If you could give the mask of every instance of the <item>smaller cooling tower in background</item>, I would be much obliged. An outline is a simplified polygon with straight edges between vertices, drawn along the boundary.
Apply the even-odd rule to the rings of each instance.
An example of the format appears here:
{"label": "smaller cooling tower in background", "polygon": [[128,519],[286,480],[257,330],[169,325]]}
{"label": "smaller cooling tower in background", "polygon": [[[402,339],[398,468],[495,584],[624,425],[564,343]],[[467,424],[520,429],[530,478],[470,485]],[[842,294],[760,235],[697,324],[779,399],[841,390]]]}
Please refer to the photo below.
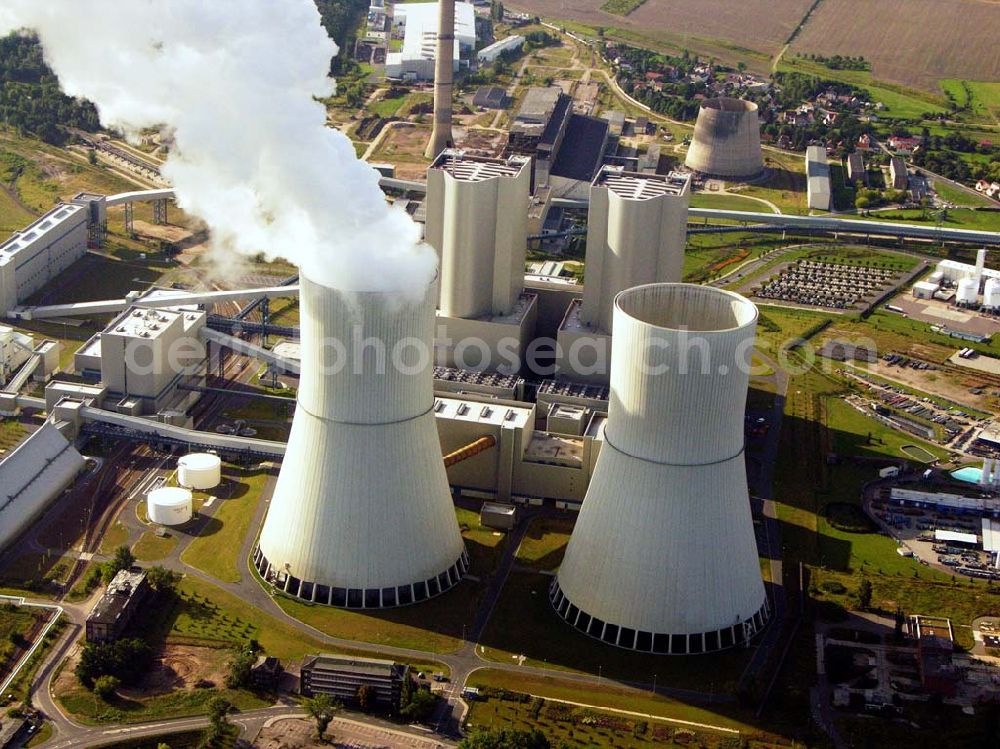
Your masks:
{"label": "smaller cooling tower in background", "polygon": [[448,590],[464,576],[468,563],[448,484],[435,420],[432,369],[436,283],[427,287],[418,301],[383,292],[341,292],[300,278],[301,374],[296,410],[286,452],[253,562],[265,580],[294,596],[317,603],[350,608],[384,608],[419,602]]}
{"label": "smaller cooling tower in background", "polygon": [[692,140],[684,164],[692,170],[708,176],[736,179],[746,179],[758,175],[763,169],[757,104],[744,100],[724,97],[705,100],[700,108]]}
{"label": "smaller cooling tower in background", "polygon": [[662,654],[690,654],[716,651],[743,644],[761,630],[768,616],[768,604],[761,576],[746,479],[743,420],[758,309],[749,301],[733,292],[687,284],[652,284],[623,291],[615,300],[609,411],[603,442],[592,479],[549,598],[561,617],[582,632],[617,647]]}

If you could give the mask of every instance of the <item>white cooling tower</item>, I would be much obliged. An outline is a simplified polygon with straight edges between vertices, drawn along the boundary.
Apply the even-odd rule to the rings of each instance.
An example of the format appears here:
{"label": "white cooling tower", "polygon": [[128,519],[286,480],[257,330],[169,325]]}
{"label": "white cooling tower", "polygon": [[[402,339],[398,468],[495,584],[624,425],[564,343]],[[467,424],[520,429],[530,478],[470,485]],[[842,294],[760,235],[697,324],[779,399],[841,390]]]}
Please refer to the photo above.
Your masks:
{"label": "white cooling tower", "polygon": [[428,286],[421,301],[407,302],[397,296],[378,292],[344,293],[301,279],[300,301],[302,374],[288,447],[253,562],[266,580],[305,600],[352,608],[383,608],[423,601],[456,585],[469,565],[450,496],[433,410],[432,347],[436,286]]}
{"label": "white cooling tower", "polygon": [[582,632],[618,647],[664,654],[703,653],[743,644],[763,628],[769,612],[759,565],[745,473],[743,420],[757,310],[751,302],[731,292],[687,284],[653,284],[626,290],[615,299],[609,416],[597,465],[550,597],[559,615]]}
{"label": "white cooling tower", "polygon": [[700,108],[690,146],[684,164],[694,171],[711,176],[734,178],[747,178],[757,175],[764,168],[760,142],[760,130],[757,105],[752,102],[740,99],[723,97],[705,100]]}
{"label": "white cooling tower", "polygon": [[976,304],[978,299],[979,284],[977,278],[964,278],[959,281],[956,297],[956,303],[972,306]]}

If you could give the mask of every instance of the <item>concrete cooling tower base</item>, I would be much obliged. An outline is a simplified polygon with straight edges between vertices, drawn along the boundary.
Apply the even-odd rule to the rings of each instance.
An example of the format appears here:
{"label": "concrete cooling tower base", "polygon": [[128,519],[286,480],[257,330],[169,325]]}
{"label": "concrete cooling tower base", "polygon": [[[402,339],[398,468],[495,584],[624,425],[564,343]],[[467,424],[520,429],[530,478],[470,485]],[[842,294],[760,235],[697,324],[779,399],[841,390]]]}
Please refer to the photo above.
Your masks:
{"label": "concrete cooling tower base", "polygon": [[[432,411],[405,422],[385,425],[332,424],[299,408],[296,412],[286,457],[275,491],[275,497],[294,497],[301,491],[310,466],[325,467],[309,490],[326,499],[309,513],[276,513],[266,528],[252,562],[265,580],[281,580],[275,583],[286,592],[308,601],[348,608],[385,608],[416,603],[443,593],[458,583],[468,570],[469,561],[460,539],[452,531],[456,518],[443,472],[411,473],[405,486],[391,467],[441,463],[437,429]],[[271,548],[285,557],[289,571],[266,556],[263,550]],[[385,466],[387,470],[359,470],[357,456],[366,456],[370,466]],[[421,539],[443,539],[452,550],[425,543]],[[437,497],[443,501],[427,502],[426,497]]]}

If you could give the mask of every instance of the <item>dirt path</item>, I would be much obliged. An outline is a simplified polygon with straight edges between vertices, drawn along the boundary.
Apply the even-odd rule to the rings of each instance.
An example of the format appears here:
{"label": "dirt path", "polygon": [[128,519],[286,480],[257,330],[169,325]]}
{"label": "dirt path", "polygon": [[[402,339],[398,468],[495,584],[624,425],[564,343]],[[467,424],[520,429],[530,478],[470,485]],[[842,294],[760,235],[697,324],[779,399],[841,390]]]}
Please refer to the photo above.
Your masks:
{"label": "dirt path", "polygon": [[33,216],[38,217],[40,214],[29,206],[23,202],[16,190],[16,188],[10,185],[0,183],[0,190],[9,198],[23,210]]}

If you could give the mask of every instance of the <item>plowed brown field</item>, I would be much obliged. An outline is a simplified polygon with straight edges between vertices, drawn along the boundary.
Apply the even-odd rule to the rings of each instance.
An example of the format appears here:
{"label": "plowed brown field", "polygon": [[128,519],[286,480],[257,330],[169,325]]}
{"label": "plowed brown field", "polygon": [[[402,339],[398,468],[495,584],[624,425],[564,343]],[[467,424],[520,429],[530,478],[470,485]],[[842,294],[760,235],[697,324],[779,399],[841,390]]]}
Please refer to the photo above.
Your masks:
{"label": "plowed brown field", "polygon": [[996,0],[835,0],[823,0],[792,45],[792,52],[863,56],[871,62],[873,78],[940,93],[938,82],[942,78],[1000,81],[1000,1]]}

